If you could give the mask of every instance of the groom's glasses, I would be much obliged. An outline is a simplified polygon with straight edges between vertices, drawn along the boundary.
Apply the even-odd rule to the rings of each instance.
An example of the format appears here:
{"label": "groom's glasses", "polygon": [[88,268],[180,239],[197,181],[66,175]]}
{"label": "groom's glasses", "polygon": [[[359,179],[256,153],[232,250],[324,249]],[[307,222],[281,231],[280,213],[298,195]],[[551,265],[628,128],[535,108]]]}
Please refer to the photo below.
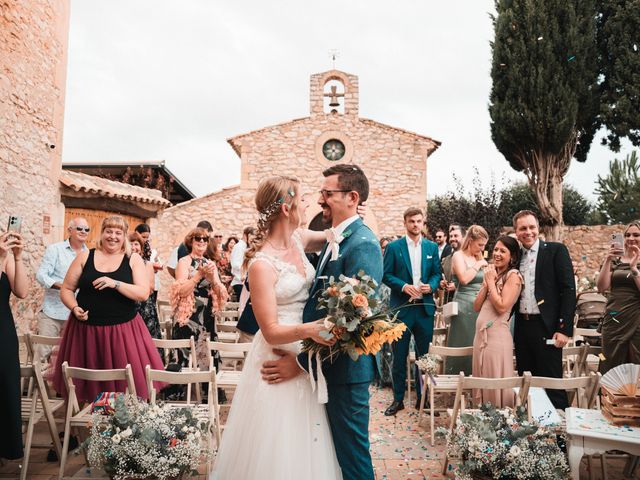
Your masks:
{"label": "groom's glasses", "polygon": [[330,190],[328,189],[323,189],[318,192],[324,197],[322,198],[327,198],[331,197],[334,193],[347,193],[352,191],[353,190],[337,189]]}

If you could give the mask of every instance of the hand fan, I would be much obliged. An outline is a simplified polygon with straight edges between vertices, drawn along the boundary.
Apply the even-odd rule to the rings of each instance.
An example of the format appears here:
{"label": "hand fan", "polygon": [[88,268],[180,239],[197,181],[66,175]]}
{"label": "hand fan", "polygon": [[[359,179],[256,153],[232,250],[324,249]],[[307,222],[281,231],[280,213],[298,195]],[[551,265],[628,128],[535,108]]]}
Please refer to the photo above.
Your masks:
{"label": "hand fan", "polygon": [[610,370],[604,375],[603,375],[600,383],[613,393],[630,396],[634,396],[636,395],[638,380],[640,376],[640,364],[627,363],[618,366]]}

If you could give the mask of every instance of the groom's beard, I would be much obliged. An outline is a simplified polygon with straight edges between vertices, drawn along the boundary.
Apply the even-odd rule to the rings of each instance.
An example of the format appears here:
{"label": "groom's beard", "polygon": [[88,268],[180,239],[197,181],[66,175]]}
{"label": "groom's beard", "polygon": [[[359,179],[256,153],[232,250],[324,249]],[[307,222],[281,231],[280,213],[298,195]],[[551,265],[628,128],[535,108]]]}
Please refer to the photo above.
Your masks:
{"label": "groom's beard", "polygon": [[323,203],[319,205],[322,209],[322,218],[324,223],[330,227],[332,226],[332,213],[331,208],[325,203]]}

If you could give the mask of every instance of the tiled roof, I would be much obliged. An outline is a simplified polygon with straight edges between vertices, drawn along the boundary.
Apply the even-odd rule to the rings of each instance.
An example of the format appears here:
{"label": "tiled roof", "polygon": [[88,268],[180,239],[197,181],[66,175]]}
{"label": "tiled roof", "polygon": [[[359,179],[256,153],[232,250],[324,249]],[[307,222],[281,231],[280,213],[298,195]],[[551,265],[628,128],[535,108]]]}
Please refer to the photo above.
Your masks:
{"label": "tiled roof", "polygon": [[85,192],[108,198],[116,198],[136,202],[156,205],[164,207],[170,207],[172,203],[162,197],[162,193],[158,190],[140,187],[98,177],[68,170],[62,170],[60,177],[60,182],[67,187],[77,192]]}

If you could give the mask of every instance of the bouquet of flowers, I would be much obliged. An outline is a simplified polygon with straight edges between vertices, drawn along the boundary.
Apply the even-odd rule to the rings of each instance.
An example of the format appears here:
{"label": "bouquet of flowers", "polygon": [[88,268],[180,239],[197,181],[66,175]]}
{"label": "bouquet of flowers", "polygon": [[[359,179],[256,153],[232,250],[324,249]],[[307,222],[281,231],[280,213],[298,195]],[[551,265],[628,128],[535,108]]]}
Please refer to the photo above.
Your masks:
{"label": "bouquet of flowers", "polygon": [[462,460],[456,472],[456,479],[469,480],[477,476],[485,476],[495,479],[507,480],[536,479],[569,479],[569,468],[564,454],[559,447],[555,433],[533,421],[528,421],[525,409],[519,406],[515,412],[509,409],[499,410],[487,402],[477,413],[469,414],[465,413],[461,414],[453,433],[441,428],[435,434],[447,437],[447,452],[451,457],[456,456]]}
{"label": "bouquet of flowers", "polygon": [[416,365],[419,369],[422,372],[429,376],[433,384],[437,384],[434,378],[438,373],[443,360],[441,356],[436,354],[427,353],[416,360]]}
{"label": "bouquet of flowers", "polygon": [[578,280],[578,282],[577,289],[578,293],[583,293],[582,292],[594,290],[596,289],[596,282],[595,278],[583,277]]}
{"label": "bouquet of flowers", "polygon": [[376,354],[382,347],[383,343],[391,343],[402,337],[406,327],[404,323],[396,322],[396,316],[389,311],[380,311],[380,303],[376,293],[377,282],[362,270],[353,278],[340,275],[339,279],[329,278],[328,286],[321,292],[317,307],[326,309],[325,327],[327,328],[326,338],[337,337],[337,342],[331,347],[317,343],[310,339],[303,340],[302,352],[310,352],[315,355],[319,353],[322,357],[331,359],[340,353],[347,353],[354,361],[362,354]]}
{"label": "bouquet of flowers", "polygon": [[195,471],[200,464],[206,461],[210,454],[206,440],[208,429],[208,422],[200,422],[189,407],[173,408],[163,405],[151,405],[131,395],[118,394],[115,400],[113,415],[94,414],[88,444],[88,460],[91,465],[102,469],[115,480],[134,479],[174,479]]}

